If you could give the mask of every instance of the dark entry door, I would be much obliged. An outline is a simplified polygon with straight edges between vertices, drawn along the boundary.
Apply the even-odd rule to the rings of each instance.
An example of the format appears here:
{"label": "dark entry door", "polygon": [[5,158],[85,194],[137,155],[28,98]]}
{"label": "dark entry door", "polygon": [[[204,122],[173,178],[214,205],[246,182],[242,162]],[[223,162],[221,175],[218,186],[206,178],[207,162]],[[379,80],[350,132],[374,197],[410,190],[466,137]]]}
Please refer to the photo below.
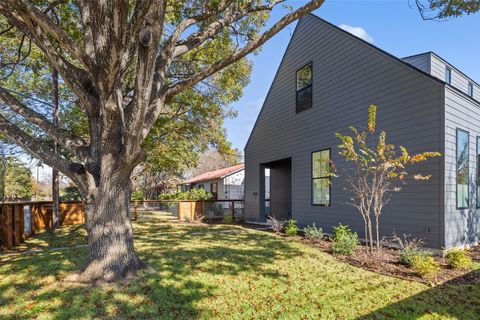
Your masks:
{"label": "dark entry door", "polygon": [[290,219],[292,215],[292,178],[291,159],[285,159],[269,163],[268,166],[270,169],[270,206],[271,214],[275,216],[277,219],[284,220]]}

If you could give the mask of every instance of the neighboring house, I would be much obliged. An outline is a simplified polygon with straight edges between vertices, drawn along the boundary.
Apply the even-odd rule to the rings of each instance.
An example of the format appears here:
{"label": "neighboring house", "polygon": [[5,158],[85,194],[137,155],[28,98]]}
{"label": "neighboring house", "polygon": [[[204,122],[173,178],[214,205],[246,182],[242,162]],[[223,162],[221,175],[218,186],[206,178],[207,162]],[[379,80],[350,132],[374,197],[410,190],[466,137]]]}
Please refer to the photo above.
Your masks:
{"label": "neighboring house", "polygon": [[[393,232],[424,239],[428,247],[441,249],[477,243],[479,235],[479,188],[476,183],[480,169],[477,163],[480,156],[480,85],[432,52],[400,59],[313,15],[308,15],[299,21],[282,60],[246,146],[245,208],[247,220],[264,222],[269,210],[279,219],[293,218],[302,226],[314,223],[328,232],[338,223],[347,224],[363,236],[363,221],[357,210],[349,205],[352,195],[345,189],[346,185],[340,174],[348,165],[339,154],[336,132],[349,133],[349,126],[366,127],[369,104],[377,104],[377,130],[385,130],[389,143],[406,146],[409,152],[440,151],[443,156],[415,166],[409,171],[433,175],[429,181],[419,182],[412,181],[402,187],[402,191],[393,194],[381,217],[381,234],[391,236]],[[336,166],[339,178],[330,178],[319,165],[322,159],[330,159]]]}
{"label": "neighboring house", "polygon": [[244,195],[244,181],[245,175],[244,164],[242,163],[236,165],[221,169],[204,173],[186,180],[179,185],[182,191],[187,191],[193,188],[198,189],[204,189],[214,195],[214,199],[223,200],[232,200],[243,199]]}

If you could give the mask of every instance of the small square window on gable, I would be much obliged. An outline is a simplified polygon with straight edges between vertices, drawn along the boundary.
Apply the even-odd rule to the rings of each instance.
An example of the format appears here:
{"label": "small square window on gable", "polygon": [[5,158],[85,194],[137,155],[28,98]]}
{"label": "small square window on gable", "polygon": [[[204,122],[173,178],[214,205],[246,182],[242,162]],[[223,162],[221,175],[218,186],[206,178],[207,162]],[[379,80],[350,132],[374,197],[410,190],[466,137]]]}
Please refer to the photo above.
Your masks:
{"label": "small square window on gable", "polygon": [[297,113],[312,107],[312,81],[313,75],[312,62],[311,62],[296,71],[296,111]]}

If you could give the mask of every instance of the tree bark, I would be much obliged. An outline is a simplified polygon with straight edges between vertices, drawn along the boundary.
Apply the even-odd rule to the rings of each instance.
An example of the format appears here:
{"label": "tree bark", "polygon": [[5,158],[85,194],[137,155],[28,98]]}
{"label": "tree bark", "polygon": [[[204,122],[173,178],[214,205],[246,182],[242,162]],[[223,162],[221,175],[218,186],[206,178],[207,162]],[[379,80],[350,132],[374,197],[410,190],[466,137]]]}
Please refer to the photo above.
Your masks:
{"label": "tree bark", "polygon": [[133,233],[129,208],[131,192],[129,176],[125,180],[125,176],[118,178],[112,177],[110,181],[101,182],[99,186],[86,200],[86,225],[88,233],[89,251],[88,261],[86,266],[79,279],[82,282],[112,282],[120,279],[132,277],[140,270],[147,266],[139,260],[134,248]]}
{"label": "tree bark", "polygon": [[370,217],[367,217],[367,221],[368,235],[368,247],[370,252],[373,252],[373,238],[372,225]]}
{"label": "tree bark", "polygon": [[[60,225],[59,200],[59,174],[58,169],[52,168],[52,200],[53,204],[52,209],[52,224],[53,228],[58,228]],[[59,97],[58,86],[59,76],[57,70],[54,68],[52,68],[52,92],[51,90],[52,97],[52,124],[58,129],[59,107]],[[58,156],[58,144],[55,140],[53,143],[53,152]]]}

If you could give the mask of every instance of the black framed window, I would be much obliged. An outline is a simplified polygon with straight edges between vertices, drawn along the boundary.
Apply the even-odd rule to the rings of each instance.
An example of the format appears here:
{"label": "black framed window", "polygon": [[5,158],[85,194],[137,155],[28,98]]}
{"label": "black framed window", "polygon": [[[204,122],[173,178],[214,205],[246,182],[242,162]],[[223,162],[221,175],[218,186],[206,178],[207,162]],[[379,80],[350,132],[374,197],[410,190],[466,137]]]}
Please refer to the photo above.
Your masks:
{"label": "black framed window", "polygon": [[448,82],[446,83],[451,84],[451,69],[448,67],[446,67],[445,70],[445,82]]}
{"label": "black framed window", "polygon": [[476,141],[476,208],[480,208],[480,136],[477,136]]}
{"label": "black framed window", "polygon": [[312,107],[312,83],[313,75],[312,62],[311,62],[296,71],[296,111],[297,113]]}
{"label": "black framed window", "polygon": [[312,205],[326,206],[330,206],[331,181],[330,166],[330,149],[325,149],[312,153]]}
{"label": "black framed window", "polygon": [[473,85],[472,83],[468,83],[468,95],[471,97],[473,97]]}
{"label": "black framed window", "polygon": [[458,209],[468,208],[469,204],[469,133],[466,131],[457,128],[456,135],[456,205]]}

